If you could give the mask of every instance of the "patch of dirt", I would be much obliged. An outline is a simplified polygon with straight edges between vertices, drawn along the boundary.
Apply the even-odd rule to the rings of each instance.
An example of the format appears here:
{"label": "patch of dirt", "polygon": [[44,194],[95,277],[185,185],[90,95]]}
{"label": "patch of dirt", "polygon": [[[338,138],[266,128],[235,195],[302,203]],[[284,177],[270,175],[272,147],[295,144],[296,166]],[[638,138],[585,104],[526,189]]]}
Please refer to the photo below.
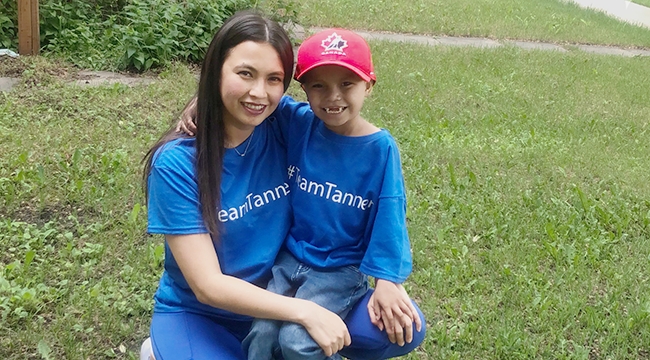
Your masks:
{"label": "patch of dirt", "polygon": [[19,58],[14,58],[7,56],[0,56],[0,77],[20,77],[24,71],[28,68]]}
{"label": "patch of dirt", "polygon": [[83,80],[94,78],[90,75],[79,74],[82,70],[71,64],[59,60],[46,58],[37,56],[22,56],[17,58],[13,58],[8,56],[0,56],[0,77],[24,78],[31,79],[57,78],[64,81]]}
{"label": "patch of dirt", "polygon": [[46,223],[52,221],[56,222],[64,228],[74,230],[77,224],[89,223],[98,215],[95,209],[76,206],[76,204],[64,203],[45,205],[43,208],[34,206],[24,201],[17,210],[10,212],[0,212],[0,217],[5,217],[17,221],[42,226]]}

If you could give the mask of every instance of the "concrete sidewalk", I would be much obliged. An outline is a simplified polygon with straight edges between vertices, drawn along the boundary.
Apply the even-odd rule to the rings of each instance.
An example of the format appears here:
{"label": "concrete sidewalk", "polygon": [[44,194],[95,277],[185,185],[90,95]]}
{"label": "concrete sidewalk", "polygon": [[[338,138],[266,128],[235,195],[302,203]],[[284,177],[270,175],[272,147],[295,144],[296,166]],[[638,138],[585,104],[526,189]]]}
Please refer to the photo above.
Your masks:
{"label": "concrete sidewalk", "polygon": [[584,8],[589,8],[594,10],[601,11],[608,15],[631,24],[650,28],[650,8],[637,4],[627,0],[569,0]]}
{"label": "concrete sidewalk", "polygon": [[[504,46],[512,46],[527,50],[537,50],[567,52],[569,48],[577,48],[586,52],[602,55],[612,55],[629,57],[640,56],[650,56],[650,50],[630,49],[625,48],[599,45],[562,45],[551,43],[536,42],[532,41],[498,40],[483,38],[459,37],[435,36],[413,35],[385,33],[355,31],[365,38],[371,40],[378,40],[422,44],[432,46],[461,46],[483,48],[494,48]],[[320,30],[322,28],[311,28],[312,32]]]}

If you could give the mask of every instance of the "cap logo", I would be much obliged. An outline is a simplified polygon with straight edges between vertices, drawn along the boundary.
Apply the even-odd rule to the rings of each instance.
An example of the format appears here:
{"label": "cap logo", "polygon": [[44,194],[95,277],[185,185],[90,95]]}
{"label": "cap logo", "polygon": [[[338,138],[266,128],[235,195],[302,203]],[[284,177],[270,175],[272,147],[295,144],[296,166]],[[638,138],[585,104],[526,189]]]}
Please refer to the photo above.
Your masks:
{"label": "cap logo", "polygon": [[346,53],[342,50],[348,47],[347,41],[345,40],[339,35],[335,32],[331,34],[331,35],[321,42],[321,46],[325,49],[321,54],[322,55],[334,54],[341,55],[346,55]]}

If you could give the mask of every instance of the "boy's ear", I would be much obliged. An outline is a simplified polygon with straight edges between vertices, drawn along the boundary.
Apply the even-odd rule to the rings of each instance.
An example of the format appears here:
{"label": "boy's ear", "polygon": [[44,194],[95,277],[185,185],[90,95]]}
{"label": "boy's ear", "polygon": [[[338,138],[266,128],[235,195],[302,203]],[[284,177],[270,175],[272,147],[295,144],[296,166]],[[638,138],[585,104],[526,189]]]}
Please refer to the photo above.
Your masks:
{"label": "boy's ear", "polygon": [[371,80],[372,81],[366,82],[366,96],[369,96],[371,93],[375,82]]}

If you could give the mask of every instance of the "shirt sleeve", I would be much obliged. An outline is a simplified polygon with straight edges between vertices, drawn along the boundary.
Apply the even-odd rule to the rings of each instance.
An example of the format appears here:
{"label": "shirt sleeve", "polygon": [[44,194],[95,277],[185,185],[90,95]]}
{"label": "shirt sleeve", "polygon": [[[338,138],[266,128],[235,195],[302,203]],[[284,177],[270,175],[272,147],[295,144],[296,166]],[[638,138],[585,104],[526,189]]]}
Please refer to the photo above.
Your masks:
{"label": "shirt sleeve", "polygon": [[310,124],[313,118],[313,113],[308,103],[299,102],[290,97],[285,95],[282,98],[277,108],[271,116],[272,123],[280,141],[286,146],[291,142],[295,142],[305,135]]}
{"label": "shirt sleeve", "polygon": [[396,283],[403,283],[412,271],[412,256],[406,224],[406,196],[399,152],[395,143],[391,142],[384,170],[384,176],[367,250],[361,263],[360,270],[368,275]]}
{"label": "shirt sleeve", "polygon": [[208,233],[203,221],[198,194],[198,188],[191,159],[185,159],[176,155],[173,149],[167,149],[163,147],[155,161],[148,176],[148,232],[156,234],[183,235],[187,234]]}

